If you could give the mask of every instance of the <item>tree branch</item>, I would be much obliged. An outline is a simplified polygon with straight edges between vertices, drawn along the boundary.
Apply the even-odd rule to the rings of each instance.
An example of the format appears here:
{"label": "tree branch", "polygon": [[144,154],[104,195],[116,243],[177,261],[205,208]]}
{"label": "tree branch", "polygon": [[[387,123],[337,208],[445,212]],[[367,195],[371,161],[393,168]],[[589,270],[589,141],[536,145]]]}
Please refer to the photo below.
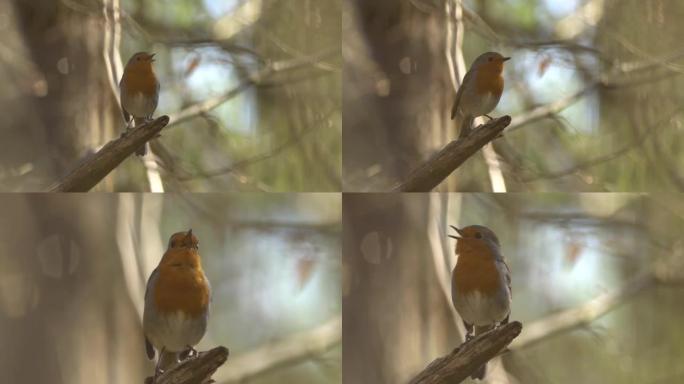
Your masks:
{"label": "tree branch", "polygon": [[445,356],[436,359],[431,363],[420,373],[411,380],[408,384],[434,384],[445,383],[456,384],[464,380],[485,363],[497,355],[522,332],[522,326],[520,322],[514,321],[485,333],[461,345]]}
{"label": "tree branch", "polygon": [[133,129],[125,135],[109,142],[95,153],[83,159],[79,165],[66,176],[48,188],[48,192],[86,192],[96,185],[125,159],[141,146],[156,136],[169,122],[169,116],[161,116],[155,120],[140,126]]}
{"label": "tree branch", "polygon": [[504,116],[493,120],[473,130],[471,134],[463,138],[451,142],[434,156],[416,169],[412,171],[406,180],[393,188],[393,192],[427,192],[433,189],[477,151],[491,141],[500,135],[503,130],[511,123],[511,116]]}
{"label": "tree branch", "polygon": [[[201,384],[211,382],[211,377],[218,368],[226,362],[229,355],[229,350],[225,347],[219,346],[208,351],[200,353],[197,358],[190,358],[177,365],[174,366],[159,376],[154,384]],[[145,381],[146,384],[152,384],[152,377],[148,377]]]}

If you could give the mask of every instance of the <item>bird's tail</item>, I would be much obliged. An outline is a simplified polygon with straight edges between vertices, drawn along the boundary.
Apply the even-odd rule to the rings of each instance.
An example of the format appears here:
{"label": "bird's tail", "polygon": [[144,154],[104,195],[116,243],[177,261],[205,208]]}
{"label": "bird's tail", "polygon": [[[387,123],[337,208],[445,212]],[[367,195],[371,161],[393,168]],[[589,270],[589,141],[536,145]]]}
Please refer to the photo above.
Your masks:
{"label": "bird's tail", "polygon": [[[485,376],[486,372],[486,363],[485,363],[469,376],[473,379],[479,380],[483,380]],[[476,326],[474,332],[475,336],[482,334],[493,328],[493,326]]]}
{"label": "bird's tail", "polygon": [[468,115],[464,116],[460,116],[459,122],[460,120],[459,129],[459,139],[465,137],[470,134],[472,130],[474,121],[474,117],[470,116],[471,115]]}
{"label": "bird's tail", "polygon": [[[139,156],[143,156],[146,154],[147,150],[147,143],[146,143],[136,150],[136,155]],[[135,125],[136,128],[146,122],[145,119],[134,119]]]}

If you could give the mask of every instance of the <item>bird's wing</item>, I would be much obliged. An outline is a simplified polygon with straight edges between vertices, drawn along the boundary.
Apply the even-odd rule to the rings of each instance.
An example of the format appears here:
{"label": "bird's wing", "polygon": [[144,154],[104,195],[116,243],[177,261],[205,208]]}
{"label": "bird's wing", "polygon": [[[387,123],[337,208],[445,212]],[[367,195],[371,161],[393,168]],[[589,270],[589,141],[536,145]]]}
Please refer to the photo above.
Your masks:
{"label": "bird's wing", "polygon": [[160,84],[157,80],[156,85],[156,92],[154,92],[153,97],[154,108],[153,108],[155,111],[158,105],[158,102],[160,90]]}
{"label": "bird's wing", "polygon": [[149,338],[145,337],[146,355],[147,353],[148,359],[153,360],[155,356],[155,352],[154,348],[151,343],[148,339]]}
{"label": "bird's wing", "polygon": [[510,270],[502,255],[497,261],[497,265],[500,270],[504,276],[505,278],[508,290],[512,298],[512,290],[511,279]]}
{"label": "bird's wing", "polygon": [[464,87],[463,85],[470,80],[471,75],[471,71],[467,72],[462,81],[457,91],[451,112],[451,119],[453,120],[458,112],[458,108],[463,91]]}
{"label": "bird's wing", "polygon": [[124,120],[128,123],[130,116],[128,112],[126,110],[123,105],[124,103],[124,99],[123,101],[125,90],[125,84],[123,80],[124,80],[125,74],[123,75],[119,83],[119,88],[120,94],[119,92],[120,100],[120,104],[123,114]]}
{"label": "bird's wing", "polygon": [[146,289],[145,294],[145,299],[146,303],[148,299],[148,295],[151,295],[151,287],[153,283],[157,280],[158,276],[158,268],[155,268],[150,275],[147,281]]}
{"label": "bird's wing", "polygon": [[[150,300],[153,299],[148,296],[152,295],[152,286],[158,278],[158,268],[155,268],[148,279],[147,282],[145,294],[145,306],[150,305]],[[153,361],[155,354],[154,348],[146,335],[145,340],[146,353],[149,359]]]}

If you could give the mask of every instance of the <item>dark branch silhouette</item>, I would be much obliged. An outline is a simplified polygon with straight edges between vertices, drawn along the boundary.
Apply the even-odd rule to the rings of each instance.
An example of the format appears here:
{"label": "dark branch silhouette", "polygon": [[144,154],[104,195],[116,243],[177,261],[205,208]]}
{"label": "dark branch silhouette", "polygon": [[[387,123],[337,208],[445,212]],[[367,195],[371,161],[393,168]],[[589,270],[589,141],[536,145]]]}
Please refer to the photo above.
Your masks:
{"label": "dark branch silhouette", "polygon": [[432,362],[421,372],[411,380],[408,384],[437,384],[444,383],[454,384],[459,383],[467,378],[481,366],[504,350],[522,331],[522,326],[520,322],[514,321],[478,336],[456,348],[447,355],[436,359]]}
{"label": "dark branch silhouette", "polygon": [[511,123],[511,116],[504,116],[493,120],[475,129],[467,136],[451,142],[430,159],[409,174],[408,178],[405,181],[393,188],[393,192],[428,192],[438,185],[469,158],[488,143],[498,137],[505,128]]}
{"label": "dark branch silhouette", "polygon": [[127,134],[109,142],[98,151],[82,160],[80,164],[67,175],[57,182],[48,188],[48,192],[86,192],[96,185],[114,169],[137,149],[148,141],[157,136],[162,129],[169,123],[169,116],[161,116],[155,120],[135,128],[128,132]]}
{"label": "dark branch silhouette", "polygon": [[172,367],[158,377],[155,383],[152,377],[148,377],[145,381],[145,384],[202,384],[211,382],[211,377],[218,368],[226,362],[229,355],[229,351],[226,347],[220,346],[207,351],[202,352],[195,358],[191,357],[177,365]]}

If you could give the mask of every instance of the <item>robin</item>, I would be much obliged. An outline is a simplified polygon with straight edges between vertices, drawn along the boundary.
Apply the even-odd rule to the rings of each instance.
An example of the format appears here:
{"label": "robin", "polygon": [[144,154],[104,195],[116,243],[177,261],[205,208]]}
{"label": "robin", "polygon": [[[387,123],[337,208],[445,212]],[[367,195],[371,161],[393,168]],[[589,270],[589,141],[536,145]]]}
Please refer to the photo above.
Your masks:
{"label": "robin", "polygon": [[[151,120],[158,103],[160,85],[157,79],[152,66],[155,54],[151,54],[146,52],[138,52],[132,56],[124,68],[124,72],[119,85],[121,98],[121,102],[124,118],[127,124],[127,130],[130,126],[132,121],[136,127],[143,123]],[[144,145],[135,152],[139,156],[144,156],[146,152],[146,145]]]}
{"label": "robin", "polygon": [[[499,240],[494,232],[485,226],[473,225],[459,229],[455,226],[451,226],[460,236],[448,236],[457,240],[456,249],[458,256],[457,263],[452,274],[452,303],[463,320],[466,330],[466,342],[470,340],[475,336],[508,322],[512,295],[510,273],[509,269],[501,253]],[[474,379],[484,379],[486,364],[470,375]]]}
{"label": "robin", "polygon": [[[155,378],[162,372],[162,368],[177,362],[192,355],[196,356],[197,352],[194,348],[205,334],[209,313],[209,305],[211,298],[211,290],[209,282],[202,269],[198,247],[198,238],[190,231],[174,233],[169,240],[168,247],[158,266],[149,277],[146,290],[143,323],[147,356],[152,360],[155,356],[155,349],[159,351],[159,357],[155,369]],[[174,361],[165,361],[172,356]]]}
{"label": "robin", "polygon": [[464,77],[462,83],[457,92],[451,112],[451,120],[459,115],[461,124],[459,138],[467,136],[471,131],[474,119],[479,116],[486,116],[491,119],[487,114],[493,110],[497,105],[503,92],[504,84],[504,80],[502,75],[504,62],[510,59],[510,57],[504,57],[500,54],[495,52],[486,52],[477,57]]}

